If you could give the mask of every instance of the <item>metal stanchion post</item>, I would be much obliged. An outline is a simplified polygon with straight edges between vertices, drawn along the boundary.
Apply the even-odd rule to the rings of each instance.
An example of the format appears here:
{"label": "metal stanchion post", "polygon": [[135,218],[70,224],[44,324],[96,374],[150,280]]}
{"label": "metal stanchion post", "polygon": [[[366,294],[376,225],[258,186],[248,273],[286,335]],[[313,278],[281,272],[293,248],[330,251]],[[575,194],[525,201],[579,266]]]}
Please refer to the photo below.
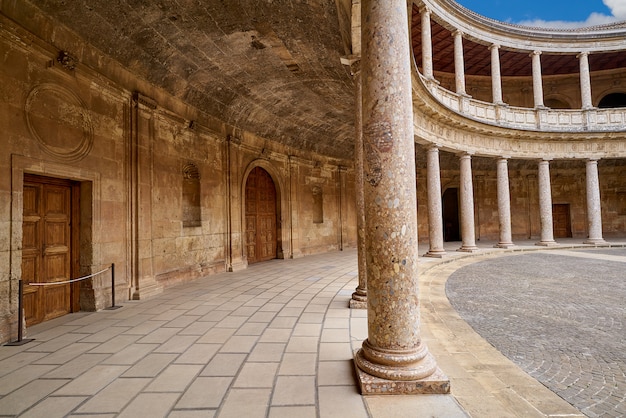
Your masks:
{"label": "metal stanchion post", "polygon": [[112,296],[112,304],[109,308],[105,308],[108,310],[112,310],[117,309],[123,307],[121,306],[116,306],[115,303],[115,265],[113,262],[111,265],[111,276],[112,288],[111,292]]}
{"label": "metal stanchion post", "polygon": [[18,337],[16,341],[5,344],[7,346],[21,346],[35,339],[23,339],[23,320],[24,322],[23,313],[23,283],[21,279],[18,282]]}

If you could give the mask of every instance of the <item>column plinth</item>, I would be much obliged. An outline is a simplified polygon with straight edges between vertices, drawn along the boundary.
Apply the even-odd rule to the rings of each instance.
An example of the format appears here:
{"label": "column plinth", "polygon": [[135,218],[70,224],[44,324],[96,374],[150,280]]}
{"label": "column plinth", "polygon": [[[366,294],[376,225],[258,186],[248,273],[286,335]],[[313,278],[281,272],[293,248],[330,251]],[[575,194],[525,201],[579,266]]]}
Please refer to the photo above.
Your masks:
{"label": "column plinth", "polygon": [[[355,364],[362,394],[449,393],[449,382],[439,371],[420,335],[420,314],[418,282],[417,208],[410,55],[407,8],[405,0],[361,0],[362,41],[362,111],[363,125],[365,229],[367,280],[368,337],[363,343],[363,347],[355,353]],[[437,381],[428,380],[437,375]]]}

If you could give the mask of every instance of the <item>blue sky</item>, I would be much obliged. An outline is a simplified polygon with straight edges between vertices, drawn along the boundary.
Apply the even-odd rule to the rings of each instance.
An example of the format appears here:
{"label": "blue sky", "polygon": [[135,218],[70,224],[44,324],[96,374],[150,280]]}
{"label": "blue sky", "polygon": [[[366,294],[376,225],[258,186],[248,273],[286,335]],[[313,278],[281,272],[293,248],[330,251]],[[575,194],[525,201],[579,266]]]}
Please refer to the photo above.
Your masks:
{"label": "blue sky", "polygon": [[626,0],[455,0],[461,5],[482,15],[505,22],[542,27],[568,28],[590,26],[626,20]]}

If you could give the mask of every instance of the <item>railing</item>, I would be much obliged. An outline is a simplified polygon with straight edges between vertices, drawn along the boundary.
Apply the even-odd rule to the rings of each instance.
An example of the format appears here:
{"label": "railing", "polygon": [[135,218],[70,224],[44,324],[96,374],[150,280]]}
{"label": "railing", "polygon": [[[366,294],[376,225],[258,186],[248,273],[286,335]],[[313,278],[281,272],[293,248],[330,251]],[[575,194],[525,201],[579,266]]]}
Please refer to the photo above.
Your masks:
{"label": "railing", "polygon": [[452,92],[442,87],[438,83],[427,80],[419,73],[421,80],[433,97],[447,108],[468,118],[503,127],[526,130],[553,132],[587,131],[592,132],[617,132],[626,130],[626,108],[600,109],[596,108],[586,109],[561,109],[539,108],[535,109],[485,102]]}
{"label": "railing", "polygon": [[[69,284],[84,280],[96,276],[105,272],[111,270],[111,286],[112,305],[106,309],[111,310],[121,308],[121,306],[115,304],[115,264],[113,263],[108,267],[98,272],[78,278],[64,281],[41,283],[27,283],[31,286],[47,286]],[[32,339],[23,339],[23,282],[20,278],[18,282],[18,333],[17,340],[6,344],[6,346],[19,346],[34,340]]]}

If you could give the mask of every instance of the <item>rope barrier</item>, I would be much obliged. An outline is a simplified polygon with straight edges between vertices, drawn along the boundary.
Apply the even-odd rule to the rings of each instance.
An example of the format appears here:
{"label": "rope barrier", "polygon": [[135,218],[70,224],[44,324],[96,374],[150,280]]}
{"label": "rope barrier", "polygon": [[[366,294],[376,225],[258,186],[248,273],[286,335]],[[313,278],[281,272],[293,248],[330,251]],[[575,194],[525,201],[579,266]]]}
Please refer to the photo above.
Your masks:
{"label": "rope barrier", "polygon": [[68,284],[87,279],[93,277],[111,269],[111,267],[107,267],[107,268],[95,273],[85,276],[78,278],[65,281],[58,282],[40,283],[28,283],[28,285],[35,286],[46,286],[51,285]]}

